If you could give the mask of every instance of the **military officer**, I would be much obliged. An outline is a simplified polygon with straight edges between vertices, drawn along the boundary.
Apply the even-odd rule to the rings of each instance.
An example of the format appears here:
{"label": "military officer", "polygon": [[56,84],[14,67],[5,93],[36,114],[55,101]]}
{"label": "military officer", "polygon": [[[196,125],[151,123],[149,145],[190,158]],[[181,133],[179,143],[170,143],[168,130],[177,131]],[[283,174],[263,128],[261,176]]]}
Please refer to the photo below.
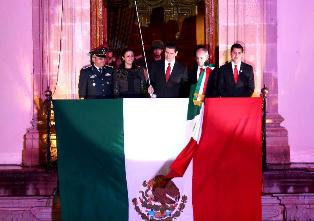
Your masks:
{"label": "military officer", "polygon": [[105,66],[106,49],[102,48],[101,49],[97,49],[90,52],[91,58],[91,65],[85,67],[81,69],[80,73],[79,82],[78,89],[79,87],[79,99],[94,99],[113,98],[113,84],[112,82],[113,68],[109,66]]}

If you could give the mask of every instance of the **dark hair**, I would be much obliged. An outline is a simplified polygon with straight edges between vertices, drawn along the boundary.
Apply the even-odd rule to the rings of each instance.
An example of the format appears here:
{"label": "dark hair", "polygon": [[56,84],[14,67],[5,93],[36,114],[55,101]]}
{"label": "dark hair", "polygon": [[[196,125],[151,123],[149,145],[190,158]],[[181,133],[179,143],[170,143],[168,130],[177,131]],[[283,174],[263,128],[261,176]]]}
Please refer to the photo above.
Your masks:
{"label": "dark hair", "polygon": [[231,51],[232,53],[233,49],[238,48],[236,49],[241,49],[242,53],[244,50],[244,49],[242,45],[238,43],[236,43],[231,46]]}
{"label": "dark hair", "polygon": [[176,52],[177,50],[177,48],[175,43],[173,42],[167,42],[165,46],[165,48],[174,49]]}
{"label": "dark hair", "polygon": [[130,48],[124,48],[121,53],[121,56],[124,57],[125,53],[129,51],[132,51],[134,55],[134,50]]}

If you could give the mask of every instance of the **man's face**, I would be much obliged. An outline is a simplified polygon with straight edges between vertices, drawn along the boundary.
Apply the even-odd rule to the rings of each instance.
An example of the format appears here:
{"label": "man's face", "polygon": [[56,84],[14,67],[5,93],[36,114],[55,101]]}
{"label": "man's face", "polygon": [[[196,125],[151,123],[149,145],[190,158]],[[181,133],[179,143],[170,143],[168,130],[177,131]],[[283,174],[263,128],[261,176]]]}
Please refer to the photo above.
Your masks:
{"label": "man's face", "polygon": [[105,63],[105,58],[103,57],[98,57],[95,55],[93,55],[92,60],[95,66],[98,66],[96,67],[100,68],[104,67]]}
{"label": "man's face", "polygon": [[176,52],[174,48],[167,48],[166,46],[165,53],[165,59],[167,62],[171,62],[174,61],[176,56],[177,56],[178,51],[177,50]]}
{"label": "man's face", "polygon": [[241,48],[234,48],[231,52],[231,60],[235,63],[239,63],[242,59],[243,53]]}
{"label": "man's face", "polygon": [[163,51],[163,49],[157,48],[153,50],[153,52],[154,56],[159,57],[160,57]]}
{"label": "man's face", "polygon": [[201,50],[198,50],[196,53],[196,59],[198,66],[203,67],[205,63],[208,59],[209,56],[207,55],[209,54]]}

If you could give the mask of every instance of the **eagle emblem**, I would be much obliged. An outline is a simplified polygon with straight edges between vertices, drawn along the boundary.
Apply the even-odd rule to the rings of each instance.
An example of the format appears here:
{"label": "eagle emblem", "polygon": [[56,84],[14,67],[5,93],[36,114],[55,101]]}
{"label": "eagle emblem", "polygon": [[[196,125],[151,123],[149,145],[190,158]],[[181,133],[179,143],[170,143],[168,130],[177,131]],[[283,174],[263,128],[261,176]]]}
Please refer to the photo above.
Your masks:
{"label": "eagle emblem", "polygon": [[148,181],[145,180],[142,185],[143,189],[139,192],[141,196],[131,199],[135,210],[143,220],[158,221],[172,221],[179,217],[183,211],[185,207],[187,200],[187,196],[185,195],[181,196],[180,192],[178,188],[172,180],[167,183],[165,187],[161,187],[153,188],[153,184],[155,179],[159,179],[160,174],[153,179]]}

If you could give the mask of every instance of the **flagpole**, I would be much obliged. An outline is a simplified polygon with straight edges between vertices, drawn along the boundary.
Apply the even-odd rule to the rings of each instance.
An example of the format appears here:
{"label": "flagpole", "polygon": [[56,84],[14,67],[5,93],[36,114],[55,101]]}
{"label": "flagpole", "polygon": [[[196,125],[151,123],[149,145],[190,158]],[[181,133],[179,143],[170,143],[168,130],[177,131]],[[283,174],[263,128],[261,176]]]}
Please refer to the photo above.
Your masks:
{"label": "flagpole", "polygon": [[146,69],[147,67],[146,56],[144,44],[143,38],[142,34],[140,21],[139,16],[137,4],[137,2],[138,1],[134,0],[135,4],[135,6],[137,18],[139,29],[141,41],[142,48],[144,56],[145,63]]}
{"label": "flagpole", "polygon": [[134,0],[136,12],[138,24],[140,34],[141,42],[144,58],[145,65],[147,72],[148,78],[148,82],[150,85],[150,79],[148,69],[146,56],[144,44],[142,32],[141,27],[139,16],[137,4],[137,2],[138,1]]}

